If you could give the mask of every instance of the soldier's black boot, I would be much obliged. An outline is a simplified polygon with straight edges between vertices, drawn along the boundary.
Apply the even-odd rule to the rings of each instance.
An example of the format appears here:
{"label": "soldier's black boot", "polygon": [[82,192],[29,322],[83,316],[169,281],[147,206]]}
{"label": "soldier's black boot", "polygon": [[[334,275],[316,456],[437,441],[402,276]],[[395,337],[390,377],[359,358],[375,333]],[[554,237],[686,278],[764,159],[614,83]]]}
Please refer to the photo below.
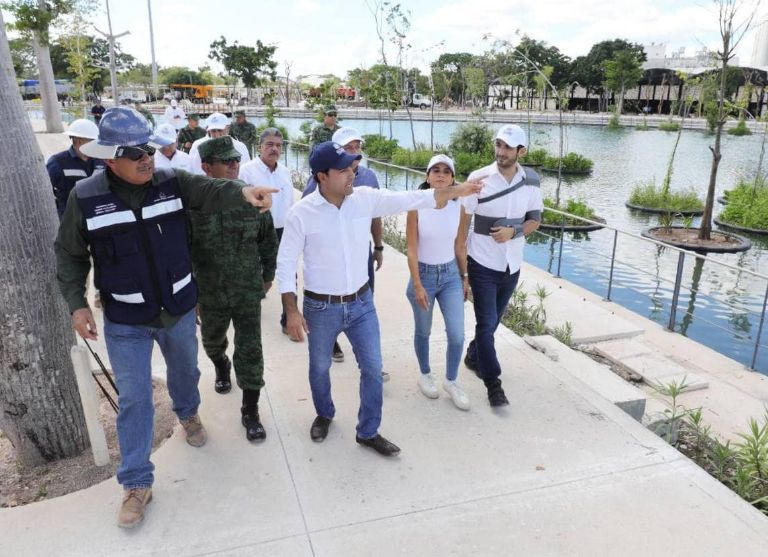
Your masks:
{"label": "soldier's black boot", "polygon": [[242,423],[246,430],[246,436],[249,441],[260,441],[266,439],[266,432],[260,421],[258,410],[258,403],[260,395],[260,390],[243,390],[242,405],[241,409]]}
{"label": "soldier's black boot", "polygon": [[225,394],[230,392],[231,386],[230,374],[232,366],[230,359],[225,354],[219,358],[212,360],[215,366],[215,372],[216,376],[214,386],[216,392],[220,394]]}

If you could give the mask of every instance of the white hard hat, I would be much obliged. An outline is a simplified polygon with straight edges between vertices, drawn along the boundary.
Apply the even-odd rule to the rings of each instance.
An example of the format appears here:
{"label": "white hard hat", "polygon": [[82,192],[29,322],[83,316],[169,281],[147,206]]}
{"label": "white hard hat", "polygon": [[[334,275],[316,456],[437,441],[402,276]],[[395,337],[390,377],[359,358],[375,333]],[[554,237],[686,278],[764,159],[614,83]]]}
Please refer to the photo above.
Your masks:
{"label": "white hard hat", "polygon": [[98,138],[98,126],[93,122],[86,119],[77,119],[70,124],[67,130],[63,132],[66,136],[84,138],[94,140]]}
{"label": "white hard hat", "polygon": [[206,121],[206,130],[223,130],[230,125],[230,120],[224,114],[216,112],[211,114]]}
{"label": "white hard hat", "polygon": [[154,129],[155,139],[155,143],[156,143],[164,147],[176,143],[177,139],[177,130],[170,124],[163,124]]}

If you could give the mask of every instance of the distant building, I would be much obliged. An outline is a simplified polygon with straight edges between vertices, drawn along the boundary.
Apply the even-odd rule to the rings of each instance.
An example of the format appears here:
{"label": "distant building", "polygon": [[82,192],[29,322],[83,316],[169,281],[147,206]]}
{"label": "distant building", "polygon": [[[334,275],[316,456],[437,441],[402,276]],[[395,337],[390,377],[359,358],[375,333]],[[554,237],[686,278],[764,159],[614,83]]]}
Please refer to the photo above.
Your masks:
{"label": "distant building", "polygon": [[[704,48],[698,51],[692,56],[686,56],[686,51],[685,47],[681,47],[674,51],[667,57],[666,50],[666,44],[660,44],[652,43],[643,46],[646,53],[647,59],[643,64],[643,69],[667,69],[677,71],[682,71],[688,73],[699,73],[706,70],[719,67],[720,63],[716,58],[714,53]],[[734,66],[739,66],[739,61],[737,56],[729,61],[729,65]]]}
{"label": "distant building", "polygon": [[759,24],[755,28],[754,32],[755,32],[752,55],[752,59],[751,66],[759,68],[768,68],[768,16],[765,16]]}

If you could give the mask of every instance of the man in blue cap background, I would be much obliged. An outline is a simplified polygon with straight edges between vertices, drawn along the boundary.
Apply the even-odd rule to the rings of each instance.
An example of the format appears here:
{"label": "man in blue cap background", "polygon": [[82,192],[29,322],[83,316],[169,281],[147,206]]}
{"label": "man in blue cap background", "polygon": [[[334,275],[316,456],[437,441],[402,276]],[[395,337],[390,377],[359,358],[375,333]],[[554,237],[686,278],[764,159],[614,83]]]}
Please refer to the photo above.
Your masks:
{"label": "man in blue cap background", "polygon": [[97,139],[80,148],[86,156],[104,160],[108,169],[79,182],[71,192],[55,243],[58,284],[72,314],[73,328],[84,339],[96,340],[98,330],[85,297],[86,280],[93,257],[96,288],[101,292],[106,346],[119,391],[118,438],[122,458],[116,477],[124,489],[123,500],[118,516],[118,527],[132,528],[143,519],[145,506],[151,499],[154,467],[150,460],[154,410],[152,397],[151,356],[154,341],[159,344],[167,365],[167,384],[173,407],[185,431],[187,443],[198,448],[208,439],[198,415],[199,397],[195,311],[197,288],[193,277],[185,211],[189,209],[217,210],[248,205],[269,208],[271,189],[248,187],[238,180],[218,180],[171,169],[155,170],[152,155],[164,143],[154,136],[146,118],[129,107],[114,107],[103,113]]}
{"label": "man in blue cap background", "polygon": [[[279,250],[277,276],[289,334],[301,340],[306,331],[309,341],[309,377],[316,416],[309,431],[311,439],[319,443],[326,438],[335,410],[331,395],[330,370],[334,340],[343,331],[351,343],[361,373],[360,388],[360,405],[356,435],[356,442],[387,457],[400,453],[399,448],[378,433],[382,412],[382,362],[379,324],[367,277],[371,219],[419,208],[443,208],[449,200],[480,192],[480,183],[467,183],[446,189],[394,192],[362,186],[353,189],[354,165],[362,156],[347,153],[339,144],[328,141],[316,146],[310,156],[311,171],[319,185],[317,190],[294,205],[287,217]],[[296,283],[297,261],[302,254],[303,258],[304,297],[303,314],[299,311],[296,299]]]}

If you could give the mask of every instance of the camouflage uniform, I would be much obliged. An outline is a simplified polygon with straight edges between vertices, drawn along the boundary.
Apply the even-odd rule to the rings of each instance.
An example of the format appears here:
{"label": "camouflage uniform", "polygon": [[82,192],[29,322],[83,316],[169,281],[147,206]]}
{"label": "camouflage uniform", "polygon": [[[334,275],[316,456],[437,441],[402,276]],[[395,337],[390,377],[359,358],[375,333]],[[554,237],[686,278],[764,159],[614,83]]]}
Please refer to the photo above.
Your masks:
{"label": "camouflage uniform", "polygon": [[[243,207],[212,213],[189,211],[192,258],[199,290],[199,307],[203,345],[207,355],[215,362],[223,357],[228,346],[227,333],[231,321],[235,329],[233,362],[238,386],[244,390],[259,391],[263,386],[263,358],[260,327],[260,304],[265,295],[264,283],[273,281],[276,267],[277,241],[270,212],[262,213],[255,207]],[[200,148],[202,159],[209,157],[228,159],[239,155],[232,147],[231,137],[224,137],[203,143]]]}
{"label": "camouflage uniform", "polygon": [[[188,149],[184,148],[185,143],[194,143],[196,140],[206,136],[206,132],[203,128],[199,126],[193,129],[187,125],[179,131],[178,140],[178,148],[183,151],[189,153]],[[195,114],[188,115],[188,119],[194,119],[195,121],[199,121],[199,115]]]}
{"label": "camouflage uniform", "polygon": [[[325,127],[325,124],[320,124],[313,129],[311,133],[311,148],[323,142],[331,141],[333,135],[341,126],[335,125],[333,129]],[[327,105],[324,109],[324,115],[330,112],[335,113],[338,111],[334,105]]]}
{"label": "camouflage uniform", "polygon": [[150,124],[153,130],[156,125],[154,118],[151,112],[145,107],[137,102],[136,106],[136,110],[142,114],[147,120]]}
{"label": "camouflage uniform", "polygon": [[[232,123],[230,127],[230,136],[240,141],[246,145],[251,156],[254,154],[256,145],[258,144],[258,134],[255,125],[247,121],[242,124]],[[245,111],[235,111],[235,115],[245,115]]]}

